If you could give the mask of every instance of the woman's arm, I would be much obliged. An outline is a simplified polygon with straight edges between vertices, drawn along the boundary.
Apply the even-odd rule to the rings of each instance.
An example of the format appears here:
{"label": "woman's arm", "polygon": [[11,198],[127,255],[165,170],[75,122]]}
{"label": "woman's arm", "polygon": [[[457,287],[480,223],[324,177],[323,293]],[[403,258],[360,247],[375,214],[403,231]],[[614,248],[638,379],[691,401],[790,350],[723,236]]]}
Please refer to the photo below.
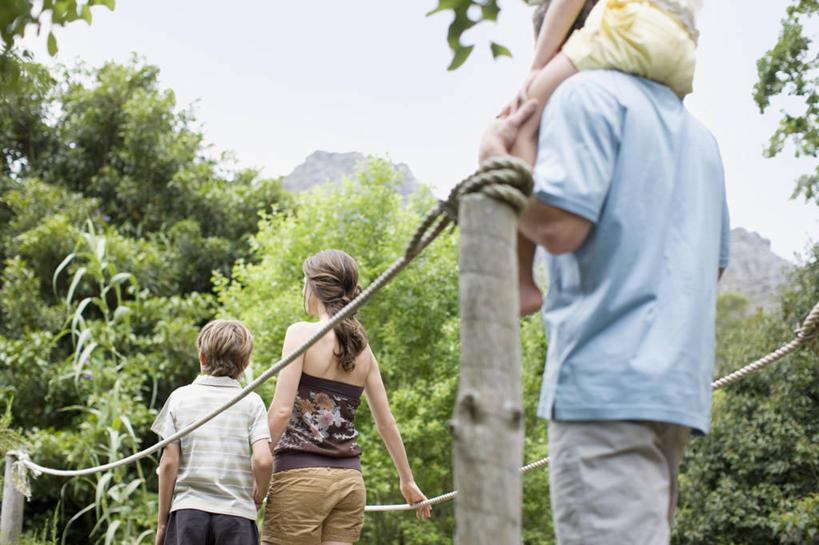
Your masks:
{"label": "woman's arm", "polygon": [[173,495],[174,488],[177,477],[178,471],[180,451],[179,443],[169,443],[163,450],[159,465],[158,476],[158,507],[157,530],[155,545],[161,545],[164,543]]}
{"label": "woman's arm", "polygon": [[[302,354],[279,373],[273,400],[268,411],[268,422],[271,439],[270,447],[271,452],[278,443],[290,419],[303,367],[304,355]],[[291,324],[286,333],[282,349],[283,356],[289,354],[309,338],[311,331],[309,324],[303,323]]]}
{"label": "woman's arm", "polygon": [[[379,433],[383,440],[398,472],[400,480],[400,487],[402,494],[408,503],[413,504],[427,499],[415,483],[396,421],[391,412],[386,393],[376,360],[368,345],[366,349],[371,357],[371,365],[365,383],[365,394]],[[416,510],[416,517],[425,520],[430,516],[431,507],[427,505]]]}

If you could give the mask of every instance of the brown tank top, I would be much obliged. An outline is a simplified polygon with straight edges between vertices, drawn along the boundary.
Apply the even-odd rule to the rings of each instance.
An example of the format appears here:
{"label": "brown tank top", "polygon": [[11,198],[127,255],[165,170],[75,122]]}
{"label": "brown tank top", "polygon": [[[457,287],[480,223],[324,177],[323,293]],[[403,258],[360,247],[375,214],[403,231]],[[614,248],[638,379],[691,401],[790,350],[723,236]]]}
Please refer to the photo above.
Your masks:
{"label": "brown tank top", "polygon": [[302,372],[290,420],[274,451],[275,457],[274,472],[307,467],[337,467],[361,470],[360,461],[361,450],[356,440],[358,435],[353,422],[364,387],[309,375]]}

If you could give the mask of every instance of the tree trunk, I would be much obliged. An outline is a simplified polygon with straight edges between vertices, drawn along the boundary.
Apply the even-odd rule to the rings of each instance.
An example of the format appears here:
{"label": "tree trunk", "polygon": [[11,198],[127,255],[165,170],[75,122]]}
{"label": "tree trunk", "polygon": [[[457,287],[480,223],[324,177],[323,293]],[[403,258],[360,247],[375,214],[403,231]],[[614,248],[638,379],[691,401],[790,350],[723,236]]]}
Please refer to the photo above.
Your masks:
{"label": "tree trunk", "polygon": [[523,458],[523,420],[520,370],[519,307],[516,247],[517,241],[516,214],[510,206],[479,193],[465,196],[461,199],[459,212],[460,242],[459,258],[460,274],[459,282],[461,326],[460,379],[453,421],[455,486],[457,490],[455,545],[515,545],[521,543],[521,477],[519,469]]}

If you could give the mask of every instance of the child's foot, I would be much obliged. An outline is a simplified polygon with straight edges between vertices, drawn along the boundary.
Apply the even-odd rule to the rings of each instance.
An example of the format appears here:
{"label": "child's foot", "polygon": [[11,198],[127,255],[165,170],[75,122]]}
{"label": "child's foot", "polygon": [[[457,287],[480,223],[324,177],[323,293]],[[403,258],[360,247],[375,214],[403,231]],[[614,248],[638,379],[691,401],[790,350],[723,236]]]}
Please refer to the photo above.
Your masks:
{"label": "child's foot", "polygon": [[532,284],[525,285],[521,284],[519,289],[520,301],[520,316],[523,317],[533,314],[540,310],[543,302],[542,294],[536,285]]}

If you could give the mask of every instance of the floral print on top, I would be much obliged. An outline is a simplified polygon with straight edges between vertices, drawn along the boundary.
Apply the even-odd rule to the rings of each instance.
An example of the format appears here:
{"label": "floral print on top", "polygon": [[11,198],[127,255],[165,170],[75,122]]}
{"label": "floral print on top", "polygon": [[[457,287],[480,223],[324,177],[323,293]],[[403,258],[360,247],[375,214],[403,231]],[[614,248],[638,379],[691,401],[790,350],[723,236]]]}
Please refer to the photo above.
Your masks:
{"label": "floral print on top", "polygon": [[360,400],[363,387],[313,376],[302,373],[290,420],[280,440],[273,451],[278,456],[285,454],[294,454],[317,455],[333,458],[344,458],[359,457],[361,450],[356,440],[358,435],[353,422]]}

